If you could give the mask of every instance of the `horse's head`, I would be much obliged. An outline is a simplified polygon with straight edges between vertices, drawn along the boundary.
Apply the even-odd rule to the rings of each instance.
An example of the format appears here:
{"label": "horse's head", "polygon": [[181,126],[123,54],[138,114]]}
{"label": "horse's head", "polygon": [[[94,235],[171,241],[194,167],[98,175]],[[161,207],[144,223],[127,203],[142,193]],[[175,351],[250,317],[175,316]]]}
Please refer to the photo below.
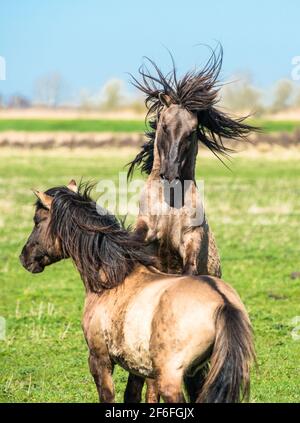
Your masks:
{"label": "horse's head", "polygon": [[[61,241],[57,238],[53,238],[50,233],[51,215],[51,207],[53,200],[53,190],[49,190],[44,193],[44,192],[34,190],[34,194],[37,196],[38,200],[36,204],[35,212],[33,220],[34,222],[34,227],[20,255],[20,260],[25,269],[33,273],[39,273],[43,271],[45,267],[66,257],[65,253],[62,250]],[[75,181],[72,180],[67,187],[74,192],[77,189]]]}
{"label": "horse's head", "polygon": [[[146,95],[145,103],[148,110],[147,114],[149,126],[146,132],[148,141],[143,145],[141,150],[130,164],[128,176],[132,175],[135,167],[138,166],[149,175],[153,169],[155,154],[158,153],[160,161],[160,175],[171,182],[177,179],[194,179],[195,160],[197,153],[197,141],[206,146],[222,161],[220,155],[227,155],[232,151],[230,147],[225,145],[224,141],[245,139],[250,132],[259,129],[245,123],[243,118],[234,118],[215,107],[219,100],[219,91],[221,86],[217,79],[221,68],[223,53],[221,49],[213,51],[205,66],[201,69],[188,72],[179,79],[176,70],[173,58],[173,69],[168,73],[164,75],[157,65],[151,59],[147,59],[154,70],[153,75],[146,66],[140,68],[141,81],[132,76],[134,86]],[[155,173],[159,168],[155,166]]]}
{"label": "horse's head", "polygon": [[46,266],[69,257],[73,260],[88,290],[95,292],[100,292],[104,289],[112,288],[123,282],[138,263],[147,266],[154,266],[156,262],[145,249],[145,245],[126,230],[116,217],[108,213],[100,213],[96,203],[89,195],[94,185],[88,184],[81,184],[78,188],[73,180],[68,185],[49,189],[45,192],[33,191],[38,199],[36,206],[34,218],[34,227],[20,255],[20,261],[27,270],[33,273],[41,273]]}
{"label": "horse's head", "polygon": [[183,173],[190,155],[197,147],[197,134],[196,134],[198,123],[197,115],[189,111],[181,105],[172,103],[168,95],[160,94],[160,100],[164,106],[159,117],[156,136],[158,153],[160,158],[160,175],[162,179],[166,179],[170,183],[176,180],[181,180],[185,176]]}

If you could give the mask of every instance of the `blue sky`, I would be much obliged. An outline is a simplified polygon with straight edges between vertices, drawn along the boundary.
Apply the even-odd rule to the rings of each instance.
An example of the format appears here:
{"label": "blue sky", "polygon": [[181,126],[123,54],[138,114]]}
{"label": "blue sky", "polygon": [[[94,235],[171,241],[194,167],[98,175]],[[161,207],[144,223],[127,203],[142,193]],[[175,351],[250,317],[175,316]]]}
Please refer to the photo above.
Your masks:
{"label": "blue sky", "polygon": [[50,72],[59,72],[67,82],[72,92],[84,88],[97,91],[111,77],[128,80],[127,71],[135,74],[144,54],[154,59],[167,71],[169,59],[165,46],[173,52],[179,71],[183,72],[196,65],[201,65],[208,56],[208,50],[204,47],[195,45],[202,43],[214,46],[217,40],[222,43],[224,50],[224,63],[221,78],[225,80],[238,72],[250,72],[256,85],[263,87],[267,87],[280,78],[290,77],[292,56],[300,56],[299,32],[300,0],[253,0],[249,2],[234,0],[195,1],[157,0],[146,1],[128,0],[124,1],[80,0],[3,0],[0,7],[0,56],[5,57],[7,65],[7,81],[0,81],[0,93],[7,94],[21,92],[28,96],[32,95],[35,80]]}

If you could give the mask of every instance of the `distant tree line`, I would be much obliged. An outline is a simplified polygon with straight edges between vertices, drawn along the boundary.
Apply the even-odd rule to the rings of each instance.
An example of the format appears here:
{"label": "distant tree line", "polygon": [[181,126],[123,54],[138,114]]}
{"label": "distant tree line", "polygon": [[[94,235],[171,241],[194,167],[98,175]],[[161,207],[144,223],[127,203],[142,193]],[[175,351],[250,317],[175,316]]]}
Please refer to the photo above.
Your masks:
{"label": "distant tree line", "polygon": [[254,113],[259,116],[265,113],[275,113],[289,109],[293,109],[300,108],[300,84],[287,79],[283,79],[276,82],[271,88],[263,90],[258,88],[253,85],[249,76],[244,76],[234,79],[232,83],[226,84],[223,87],[221,93],[221,102],[223,106],[234,111]]}
{"label": "distant tree line", "polygon": [[[130,109],[137,112],[144,112],[144,107],[143,98],[137,93],[129,93],[126,89],[124,81],[117,79],[110,79],[97,93],[83,88],[77,95],[68,98],[68,85],[61,75],[57,72],[46,75],[35,81],[32,100],[21,94],[17,93],[5,98],[0,94],[0,108],[26,108],[34,106],[51,108],[62,107],[66,107],[79,108],[87,111],[91,110],[112,111],[126,109]],[[258,116],[265,113],[274,113],[291,108],[300,108],[300,84],[287,79],[280,80],[269,89],[262,90],[258,88],[253,84],[249,75],[239,75],[221,87],[220,100],[222,106],[235,112],[241,112],[254,113]]]}

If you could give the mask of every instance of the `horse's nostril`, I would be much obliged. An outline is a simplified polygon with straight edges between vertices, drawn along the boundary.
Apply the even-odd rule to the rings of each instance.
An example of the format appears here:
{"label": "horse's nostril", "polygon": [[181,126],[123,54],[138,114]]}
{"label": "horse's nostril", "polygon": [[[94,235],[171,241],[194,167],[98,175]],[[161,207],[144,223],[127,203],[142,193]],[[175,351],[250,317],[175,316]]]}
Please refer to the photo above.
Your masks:
{"label": "horse's nostril", "polygon": [[164,174],[160,174],[160,178],[163,180],[165,180],[165,175]]}

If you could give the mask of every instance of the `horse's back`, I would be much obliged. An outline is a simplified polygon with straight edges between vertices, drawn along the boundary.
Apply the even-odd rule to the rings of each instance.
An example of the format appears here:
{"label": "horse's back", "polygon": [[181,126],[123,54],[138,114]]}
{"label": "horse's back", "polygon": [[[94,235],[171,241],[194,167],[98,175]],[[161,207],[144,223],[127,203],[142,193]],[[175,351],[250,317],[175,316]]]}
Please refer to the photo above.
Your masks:
{"label": "horse's back", "polygon": [[230,296],[229,300],[238,305],[240,301],[236,293],[221,280],[213,277],[206,276],[200,277],[169,275],[140,268],[129,277],[123,285],[104,293],[103,297],[98,299],[98,306],[94,306],[93,317],[90,322],[91,326],[98,327],[93,336],[98,338],[97,344],[102,336],[113,360],[127,369],[148,377],[154,377],[156,368],[164,360],[168,360],[173,367],[179,362],[186,368],[195,361],[205,359],[215,340],[215,319],[216,311],[224,302],[223,295]]}
{"label": "horse's back", "polygon": [[208,276],[193,277],[189,276],[183,276],[175,279],[161,297],[154,314],[152,324],[152,333],[150,345],[151,354],[155,367],[161,367],[162,363],[169,362],[168,367],[175,368],[181,363],[185,372],[196,364],[201,364],[209,357],[216,338],[216,321],[217,311],[225,302],[229,302],[242,312],[248,320],[245,308],[238,295],[233,288],[220,279]]}
{"label": "horse's back", "polygon": [[201,351],[204,357],[214,341],[215,333],[214,315],[216,310],[223,302],[222,297],[207,284],[197,278],[186,276],[173,276],[158,273],[153,275],[151,280],[142,285],[136,294],[131,296],[124,314],[123,329],[123,350],[127,360],[126,366],[148,376],[153,376],[156,367],[155,360],[163,359],[168,356],[173,360],[186,363],[186,367],[195,358],[199,358],[199,351]]}

